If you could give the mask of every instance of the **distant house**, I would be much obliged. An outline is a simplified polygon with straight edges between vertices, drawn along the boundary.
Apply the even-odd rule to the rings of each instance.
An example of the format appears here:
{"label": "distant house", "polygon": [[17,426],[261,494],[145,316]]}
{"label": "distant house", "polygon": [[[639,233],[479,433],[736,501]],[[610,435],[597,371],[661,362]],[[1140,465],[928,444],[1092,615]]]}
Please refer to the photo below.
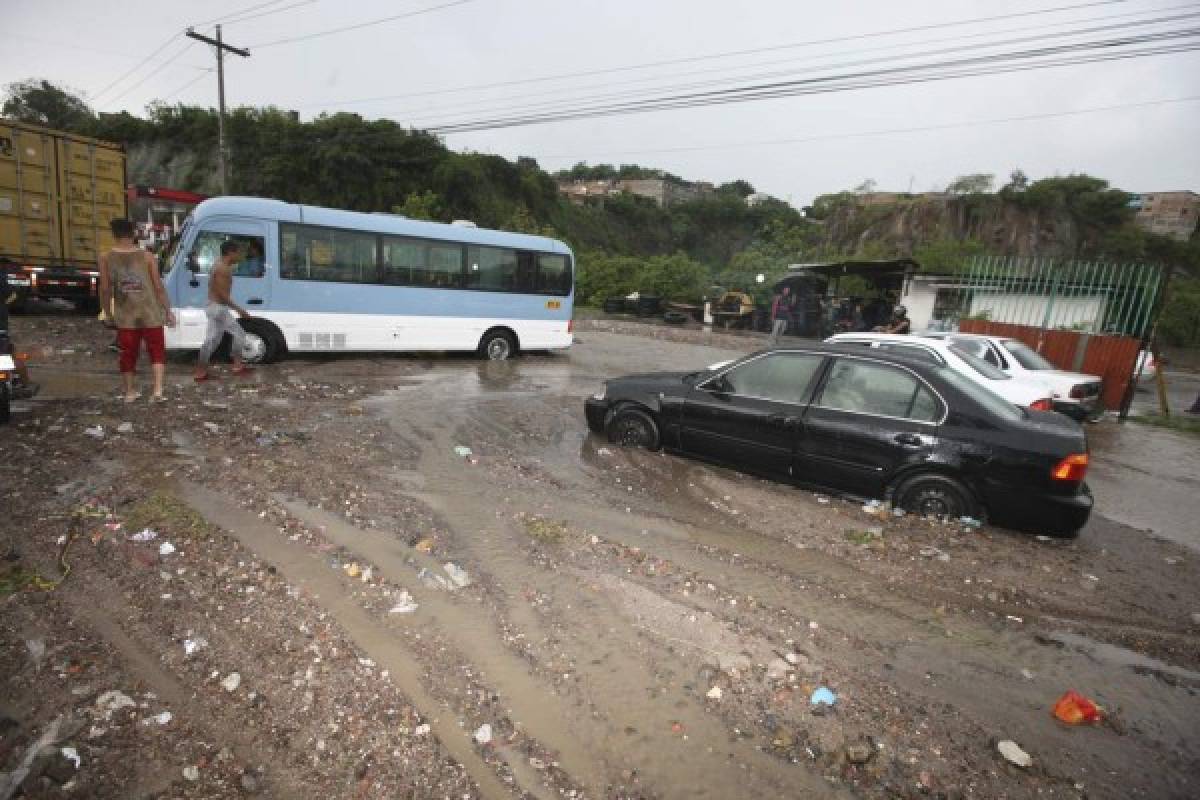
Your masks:
{"label": "distant house", "polygon": [[1135,222],[1139,227],[1148,232],[1167,236],[1180,241],[1187,241],[1196,229],[1200,211],[1200,194],[1190,191],[1170,191],[1138,194],[1133,195],[1130,206],[1135,209]]}
{"label": "distant house", "polygon": [[648,198],[654,201],[659,207],[668,207],[695,199],[712,192],[714,188],[713,184],[706,182],[685,182],[667,178],[648,178],[646,179],[615,179],[559,181],[558,186],[559,192],[575,204],[582,204],[624,192]]}
{"label": "distant house", "polygon": [[963,277],[943,274],[913,273],[907,275],[899,301],[905,305],[914,329],[955,329],[960,318],[983,318],[993,322],[1040,325],[1049,318],[1052,327],[1097,331],[1103,328],[1110,295],[1103,287],[1089,286],[1085,288],[1060,287],[1058,293],[1050,294],[1042,287],[1015,281],[1006,286],[993,289],[971,286]]}

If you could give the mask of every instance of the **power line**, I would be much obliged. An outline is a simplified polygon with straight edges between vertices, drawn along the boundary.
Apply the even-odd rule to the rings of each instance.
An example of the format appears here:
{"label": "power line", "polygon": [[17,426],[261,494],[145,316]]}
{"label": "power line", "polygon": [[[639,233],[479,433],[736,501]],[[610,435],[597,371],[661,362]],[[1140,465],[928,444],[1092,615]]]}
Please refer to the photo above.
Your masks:
{"label": "power line", "polygon": [[[454,1],[440,5],[356,24],[268,42],[250,45],[250,49],[259,49],[310,40],[316,38],[358,30],[373,26],[435,12],[474,2],[474,0],[452,0]],[[1107,0],[1111,2],[1122,2],[1125,0]]]}
{"label": "power line", "polygon": [[[846,62],[820,64],[815,69],[827,70],[950,54],[967,50],[985,49],[1050,40],[1063,39],[1145,25],[1159,25],[1200,17],[1200,12],[1100,26],[937,49],[899,54]],[[786,77],[797,74],[795,70],[744,75],[701,82],[660,86],[635,91],[572,97],[573,102],[595,101],[707,87],[744,81]],[[415,117],[405,117],[411,124],[454,108],[468,108],[475,113],[494,110],[504,110],[511,106],[479,106],[470,102],[420,110]],[[562,100],[543,100],[523,107],[527,111],[553,106]],[[531,99],[531,94],[496,98],[507,103]],[[464,116],[465,112],[451,114],[451,118]],[[816,59],[808,59],[809,64]]]}
{"label": "power line", "polygon": [[315,4],[320,0],[300,0],[289,5],[274,9],[265,10],[258,13],[238,17],[223,23],[227,26],[244,22],[255,19],[288,11],[293,9]]}
{"label": "power line", "polygon": [[[156,76],[156,72],[150,72],[140,80],[129,86],[113,97],[105,101],[105,105],[112,105],[129,94],[152,78]],[[169,59],[162,63],[161,67],[164,68],[185,54],[191,47],[195,43],[188,41],[185,46]]]}
{"label": "power line", "polygon": [[90,96],[93,103],[111,89],[133,74],[176,41],[177,32],[172,32],[166,41],[133,67],[99,91]]}
{"label": "power line", "polygon": [[[966,128],[988,125],[1030,121],[1066,117],[1200,101],[1200,95],[1087,108],[1067,111],[1023,115],[931,125],[830,134],[793,138],[637,150],[609,151],[592,156],[591,158],[679,153],[712,150],[788,145],[840,139],[859,138]],[[539,156],[543,159],[578,159],[578,154]]]}
{"label": "power line", "polygon": [[159,99],[160,102],[166,102],[190,88],[197,83],[205,78],[215,70],[215,68],[206,68],[203,73],[197,76],[183,85]]}
{"label": "power line", "polygon": [[194,28],[203,27],[218,23],[223,23],[231,19],[266,8],[277,5],[286,0],[267,0],[269,1],[256,4],[238,11],[230,12],[208,20],[190,25],[189,27]]}
{"label": "power line", "polygon": [[982,74],[994,74],[1057,66],[1190,50],[1200,45],[1185,45],[1167,49],[1138,51],[1102,58],[1080,55],[1054,62],[1020,63],[1081,50],[1111,49],[1175,38],[1193,37],[1200,33],[1199,28],[1094,42],[1071,44],[969,58],[872,70],[829,76],[782,81],[605,105],[570,106],[538,114],[532,113],[443,125],[426,126],[428,130],[441,134],[471,130],[511,127],[572,119],[746,101],[906,83],[917,83]]}
{"label": "power line", "polygon": [[[1015,18],[1059,13],[1072,10],[1124,3],[1128,0],[1096,0],[1092,2],[1036,10],[881,31],[789,43],[764,47],[714,53],[607,68],[602,68],[480,84],[466,85],[412,93],[339,101],[333,104],[344,105],[427,96],[546,82],[571,78],[586,77],[624,72],[753,54],[889,36],[998,21]],[[305,104],[296,107],[305,108],[331,104],[327,102],[322,104]]]}
{"label": "power line", "polygon": [[[76,43],[6,32],[0,35],[23,40],[34,44],[49,45],[56,48],[95,53],[109,56],[127,61],[135,61],[137,57],[124,52],[93,47]],[[177,66],[200,70],[207,69],[198,65],[188,64],[181,64]]]}

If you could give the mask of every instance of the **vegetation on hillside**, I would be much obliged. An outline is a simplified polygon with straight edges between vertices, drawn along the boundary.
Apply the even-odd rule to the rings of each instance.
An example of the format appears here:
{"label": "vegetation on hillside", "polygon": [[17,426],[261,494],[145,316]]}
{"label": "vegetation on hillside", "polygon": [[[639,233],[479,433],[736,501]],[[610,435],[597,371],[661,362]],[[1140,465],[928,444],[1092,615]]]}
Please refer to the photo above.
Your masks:
{"label": "vegetation on hillside", "polygon": [[[802,214],[788,204],[769,198],[752,206],[745,201],[755,188],[744,180],[727,183],[695,200],[662,209],[649,199],[625,193],[607,197],[600,204],[573,205],[558,194],[557,180],[679,178],[661,170],[632,165],[580,164],[551,176],[532,159],[452,152],[436,136],[386,120],[367,120],[353,113],[323,114],[307,122],[280,108],[242,108],[230,110],[226,127],[231,157],[231,192],[364,211],[386,210],[430,220],[472,219],[479,225],[548,235],[566,240],[579,255],[579,297],[585,303],[638,290],[694,302],[714,284],[761,293],[793,263],[839,257],[874,258],[912,256],[929,270],[951,271],[988,247],[970,232],[1010,213],[1061,221],[1075,233],[1070,257],[1155,262],[1170,265],[1177,272],[1161,329],[1164,341],[1200,344],[1200,240],[1183,243],[1143,232],[1133,224],[1128,195],[1089,175],[1069,175],[1030,182],[1018,169],[996,193],[992,174],[961,175],[939,196],[902,195],[891,205],[865,205],[862,196],[876,189],[871,179],[848,191],[818,197]],[[154,157],[138,160],[132,181],[205,192],[215,187],[216,112],[211,109],[180,105],[152,105],[144,117],[94,112],[82,99],[44,80],[9,85],[2,116],[118,142]],[[899,244],[887,237],[899,212],[930,207],[951,202],[958,226],[934,228]]]}

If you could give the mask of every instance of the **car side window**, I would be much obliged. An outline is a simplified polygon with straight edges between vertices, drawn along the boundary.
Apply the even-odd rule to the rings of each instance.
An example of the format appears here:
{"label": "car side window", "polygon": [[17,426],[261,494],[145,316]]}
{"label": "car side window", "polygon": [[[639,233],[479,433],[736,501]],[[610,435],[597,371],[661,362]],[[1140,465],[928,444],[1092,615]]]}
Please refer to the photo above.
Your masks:
{"label": "car side window", "polygon": [[974,339],[952,337],[947,339],[948,344],[966,352],[978,358],[986,360],[996,366],[996,358],[991,349],[985,341]]}
{"label": "car side window", "polygon": [[802,404],[806,401],[813,381],[821,365],[823,357],[815,354],[797,354],[777,353],[757,358],[724,374],[721,390],[733,394],[789,403]]}
{"label": "car side window", "polygon": [[926,422],[936,421],[938,414],[938,403],[927,387],[910,373],[892,366],[848,359],[840,359],[833,365],[816,405],[827,408],[860,413],[910,419]]}

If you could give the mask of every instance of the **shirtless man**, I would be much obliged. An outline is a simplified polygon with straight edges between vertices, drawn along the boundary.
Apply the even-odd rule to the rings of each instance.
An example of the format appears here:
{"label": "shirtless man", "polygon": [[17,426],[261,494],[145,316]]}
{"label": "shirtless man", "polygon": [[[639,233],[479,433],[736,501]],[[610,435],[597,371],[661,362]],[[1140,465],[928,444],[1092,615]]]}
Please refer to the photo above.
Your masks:
{"label": "shirtless man", "polygon": [[231,372],[236,375],[242,375],[253,371],[242,363],[241,356],[244,339],[244,333],[235,316],[245,319],[249,317],[248,313],[233,301],[230,295],[234,268],[242,257],[241,246],[235,241],[225,241],[220,248],[220,256],[210,276],[208,292],[208,304],[206,308],[207,326],[205,339],[199,352],[194,378],[198,383],[213,378],[208,369],[209,360],[227,332],[232,338],[231,350],[233,365]]}

